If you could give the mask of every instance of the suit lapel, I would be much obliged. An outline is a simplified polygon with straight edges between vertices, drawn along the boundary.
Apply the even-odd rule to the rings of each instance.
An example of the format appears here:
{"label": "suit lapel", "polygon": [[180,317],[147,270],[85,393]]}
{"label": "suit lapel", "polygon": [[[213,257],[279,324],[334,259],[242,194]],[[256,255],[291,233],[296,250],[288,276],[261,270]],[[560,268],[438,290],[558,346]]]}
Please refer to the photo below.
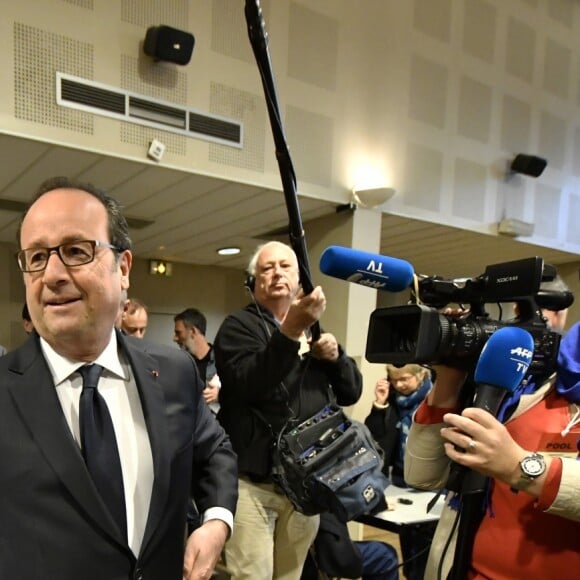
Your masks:
{"label": "suit lapel", "polygon": [[61,481],[90,517],[108,534],[125,547],[127,540],[121,537],[111,517],[106,510],[87,470],[78,446],[64,417],[53,382],[52,376],[41,351],[38,337],[35,333],[17,352],[13,364],[10,369],[8,388],[23,419],[27,424],[38,447]]}
{"label": "suit lapel", "polygon": [[133,371],[142,405],[150,442],[153,460],[154,480],[148,517],[141,549],[141,555],[150,541],[164,512],[169,492],[170,461],[169,452],[169,437],[165,412],[166,407],[164,395],[161,385],[158,381],[159,369],[156,360],[118,333],[119,342],[125,350]]}

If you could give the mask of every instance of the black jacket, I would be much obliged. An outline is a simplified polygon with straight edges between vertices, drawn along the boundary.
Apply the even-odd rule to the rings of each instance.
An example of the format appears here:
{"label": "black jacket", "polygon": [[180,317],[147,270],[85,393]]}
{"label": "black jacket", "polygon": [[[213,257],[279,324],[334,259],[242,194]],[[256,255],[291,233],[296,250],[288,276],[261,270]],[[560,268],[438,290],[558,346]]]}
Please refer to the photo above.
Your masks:
{"label": "black jacket", "polygon": [[226,435],[209,411],[201,395],[203,385],[195,372],[192,359],[179,350],[161,346],[117,333],[118,343],[133,371],[149,436],[155,476],[144,538],[139,555],[135,557],[105,508],[90,477],[79,448],[65,420],[50,371],[42,352],[37,333],[32,333],[24,345],[0,359],[0,558],[0,578],[36,580],[127,580],[136,578],[178,580],[182,579],[186,506],[192,496],[202,512],[213,506],[235,511],[237,498],[236,460]]}
{"label": "black jacket", "polygon": [[398,410],[394,404],[390,404],[386,409],[379,409],[373,405],[370,413],[365,420],[365,424],[369,429],[374,438],[380,446],[384,453],[383,473],[389,478],[389,469],[396,461],[400,438],[399,415]]}
{"label": "black jacket", "polygon": [[273,316],[265,309],[250,305],[227,317],[221,325],[214,343],[217,370],[221,380],[219,420],[228,434],[238,457],[239,472],[255,479],[267,480],[271,469],[271,448],[274,437],[291,417],[299,422],[315,414],[335,397],[339,405],[351,405],[359,399],[362,391],[362,377],[354,361],[340,349],[339,359],[335,362],[317,360],[309,355],[298,357],[299,343],[288,338],[281,333]]}

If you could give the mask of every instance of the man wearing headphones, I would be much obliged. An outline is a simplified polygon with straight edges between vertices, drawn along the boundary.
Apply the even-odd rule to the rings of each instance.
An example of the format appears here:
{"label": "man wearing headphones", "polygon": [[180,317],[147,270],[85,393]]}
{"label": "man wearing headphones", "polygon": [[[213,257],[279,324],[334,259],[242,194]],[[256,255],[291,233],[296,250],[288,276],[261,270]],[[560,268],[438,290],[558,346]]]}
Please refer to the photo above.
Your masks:
{"label": "man wearing headphones", "polygon": [[339,405],[351,405],[357,401],[362,391],[362,378],[353,360],[346,355],[332,334],[323,333],[315,343],[308,343],[306,336],[311,326],[320,319],[325,309],[326,299],[321,288],[317,287],[307,296],[300,290],[298,262],[294,251],[287,245],[277,242],[269,242],[257,248],[249,264],[247,285],[251,293],[252,303],[226,318],[219,329],[214,345],[217,367],[222,383],[220,398],[221,408],[218,418],[229,435],[238,458],[240,496],[235,521],[235,532],[226,546],[226,565],[233,579],[270,580],[274,578],[299,579],[308,550],[317,532],[320,517],[300,514],[275,485],[271,476],[271,450],[277,435],[290,421],[299,423],[315,414],[335,397]]}

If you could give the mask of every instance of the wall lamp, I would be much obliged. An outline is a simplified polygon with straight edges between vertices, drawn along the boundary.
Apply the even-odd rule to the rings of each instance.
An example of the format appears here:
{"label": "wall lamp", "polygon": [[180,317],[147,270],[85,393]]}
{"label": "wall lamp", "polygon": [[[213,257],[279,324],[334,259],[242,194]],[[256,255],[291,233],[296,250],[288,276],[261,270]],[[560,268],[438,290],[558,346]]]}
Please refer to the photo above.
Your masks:
{"label": "wall lamp", "polygon": [[149,260],[149,273],[152,275],[167,277],[172,276],[172,263],[162,260]]}
{"label": "wall lamp", "polygon": [[353,202],[363,207],[373,208],[383,204],[394,196],[396,192],[395,188],[385,187],[359,188],[355,187],[352,191]]}

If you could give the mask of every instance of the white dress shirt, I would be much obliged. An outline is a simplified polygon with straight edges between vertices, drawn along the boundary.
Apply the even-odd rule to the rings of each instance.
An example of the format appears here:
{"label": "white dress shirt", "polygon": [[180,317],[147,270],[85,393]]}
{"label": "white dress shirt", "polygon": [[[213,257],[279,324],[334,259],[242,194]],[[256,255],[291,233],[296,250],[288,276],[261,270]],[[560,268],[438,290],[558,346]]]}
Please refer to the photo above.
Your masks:
{"label": "white dress shirt", "polygon": [[[127,522],[128,544],[136,557],[139,553],[148,516],[154,476],[151,448],[137,387],[130,366],[118,352],[116,335],[113,330],[108,346],[94,362],[105,368],[98,383],[98,391],[106,401],[112,420],[120,456],[125,496]],[[40,338],[41,348],[50,369],[65,418],[77,443],[81,445],[79,422],[79,403],[82,390],[82,377],[75,371],[86,363],[71,360],[57,353],[45,340]]]}

